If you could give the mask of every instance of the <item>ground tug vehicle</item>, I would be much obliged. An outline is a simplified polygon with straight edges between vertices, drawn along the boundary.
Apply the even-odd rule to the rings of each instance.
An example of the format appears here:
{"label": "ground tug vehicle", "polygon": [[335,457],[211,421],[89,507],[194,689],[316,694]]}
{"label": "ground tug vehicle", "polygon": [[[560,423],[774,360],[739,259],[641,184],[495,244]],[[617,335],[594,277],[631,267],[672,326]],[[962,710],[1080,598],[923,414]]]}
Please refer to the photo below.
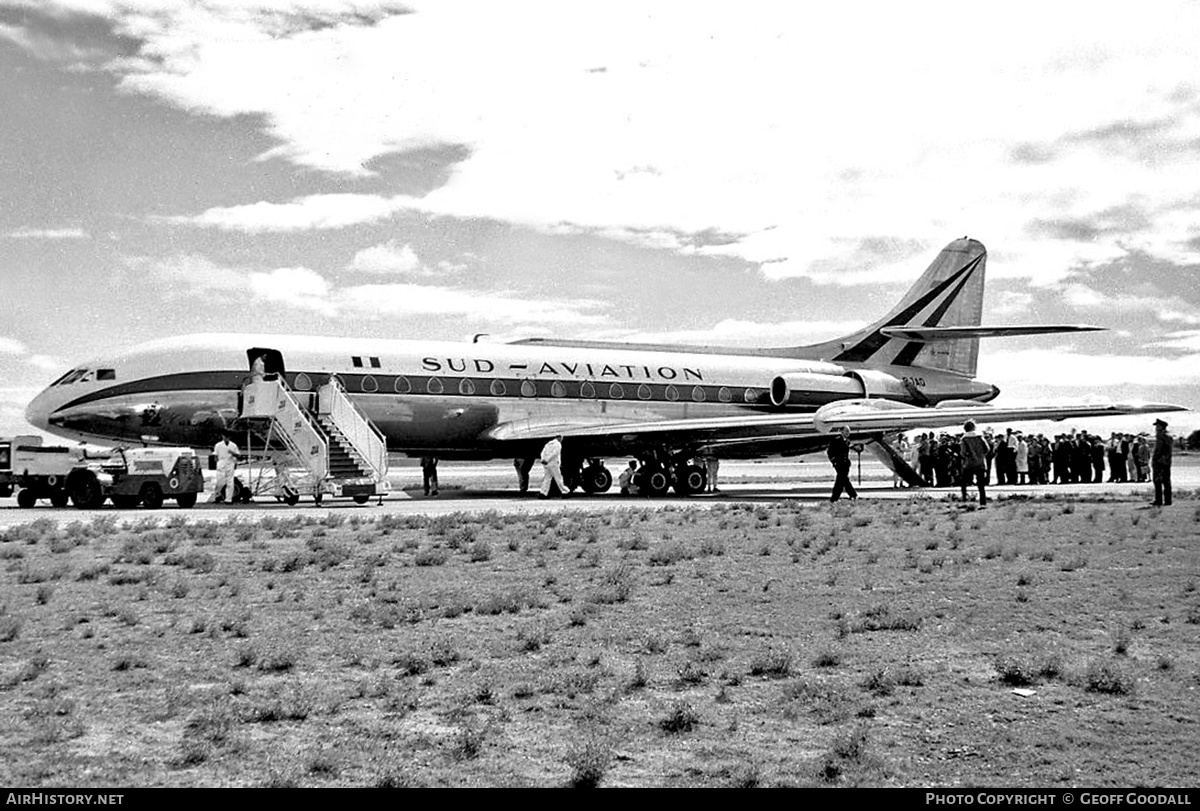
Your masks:
{"label": "ground tug vehicle", "polygon": [[16,488],[18,505],[25,508],[34,506],[39,499],[48,499],[55,507],[64,507],[69,502],[82,509],[95,509],[110,499],[118,508],[132,508],[140,505],[157,510],[168,499],[174,499],[183,509],[192,507],[205,486],[201,466],[193,449],[183,447],[116,449],[103,453],[94,453],[92,449],[44,446],[39,436],[18,436],[6,440],[0,439],[0,496],[11,495]]}

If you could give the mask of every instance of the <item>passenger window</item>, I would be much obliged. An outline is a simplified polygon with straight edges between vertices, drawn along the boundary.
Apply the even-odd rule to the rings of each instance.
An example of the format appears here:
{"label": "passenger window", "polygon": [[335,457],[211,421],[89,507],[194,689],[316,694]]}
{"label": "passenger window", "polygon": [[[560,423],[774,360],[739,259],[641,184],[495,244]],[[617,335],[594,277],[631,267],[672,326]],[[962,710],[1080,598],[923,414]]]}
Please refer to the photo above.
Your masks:
{"label": "passenger window", "polygon": [[502,380],[495,380],[491,383],[490,390],[492,395],[501,397],[506,395],[506,386]]}
{"label": "passenger window", "polygon": [[468,379],[463,379],[459,385],[459,390],[460,394],[468,396],[475,394],[476,388],[474,382]]}
{"label": "passenger window", "polygon": [[534,383],[528,379],[522,382],[520,390],[523,397],[532,397],[536,396],[536,387]]}
{"label": "passenger window", "polygon": [[429,379],[427,386],[427,392],[431,394],[439,394],[443,393],[444,389],[442,381],[438,378],[434,377]]}
{"label": "passenger window", "polygon": [[403,376],[401,376],[396,378],[394,385],[395,392],[400,394],[409,393],[411,390],[411,384],[408,378]]}

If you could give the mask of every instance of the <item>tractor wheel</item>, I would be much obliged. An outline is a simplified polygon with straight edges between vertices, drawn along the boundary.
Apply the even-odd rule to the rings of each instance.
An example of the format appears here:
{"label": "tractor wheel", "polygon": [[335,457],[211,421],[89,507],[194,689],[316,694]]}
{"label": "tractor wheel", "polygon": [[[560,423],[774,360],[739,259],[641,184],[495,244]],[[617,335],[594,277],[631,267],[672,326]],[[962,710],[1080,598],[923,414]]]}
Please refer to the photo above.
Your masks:
{"label": "tractor wheel", "polygon": [[354,502],[361,505],[367,503],[370,498],[370,494],[361,494],[353,496]]}
{"label": "tractor wheel", "polygon": [[137,507],[141,500],[139,496],[115,494],[111,496],[112,503],[119,509],[132,509]]}
{"label": "tractor wheel", "polygon": [[71,499],[75,507],[79,509],[96,509],[102,506],[105,499],[105,494],[95,474],[90,471],[85,471],[76,477],[71,486]]}
{"label": "tractor wheel", "polygon": [[62,508],[67,506],[70,500],[70,496],[65,487],[62,487],[51,491],[50,500],[52,505],[57,508]]}
{"label": "tractor wheel", "polygon": [[162,489],[156,482],[148,482],[141,487],[140,496],[141,501],[147,509],[158,509],[162,507],[164,500]]}
{"label": "tractor wheel", "polygon": [[19,507],[28,509],[34,507],[37,501],[37,497],[34,491],[28,488],[21,488],[17,494],[17,502]]}
{"label": "tractor wheel", "polygon": [[197,501],[197,493],[193,492],[179,494],[176,498],[177,503],[180,508],[187,509],[193,508]]}

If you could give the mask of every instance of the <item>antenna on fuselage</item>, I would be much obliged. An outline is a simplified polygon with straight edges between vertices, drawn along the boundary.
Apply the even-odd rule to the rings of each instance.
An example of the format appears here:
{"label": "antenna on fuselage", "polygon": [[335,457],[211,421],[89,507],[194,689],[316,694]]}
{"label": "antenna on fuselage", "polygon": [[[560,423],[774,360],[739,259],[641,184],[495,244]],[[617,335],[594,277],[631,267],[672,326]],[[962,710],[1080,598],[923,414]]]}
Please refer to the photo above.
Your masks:
{"label": "antenna on fuselage", "polygon": [[480,338],[486,337],[490,335],[489,333],[476,333],[472,339],[472,343],[474,344],[479,342]]}

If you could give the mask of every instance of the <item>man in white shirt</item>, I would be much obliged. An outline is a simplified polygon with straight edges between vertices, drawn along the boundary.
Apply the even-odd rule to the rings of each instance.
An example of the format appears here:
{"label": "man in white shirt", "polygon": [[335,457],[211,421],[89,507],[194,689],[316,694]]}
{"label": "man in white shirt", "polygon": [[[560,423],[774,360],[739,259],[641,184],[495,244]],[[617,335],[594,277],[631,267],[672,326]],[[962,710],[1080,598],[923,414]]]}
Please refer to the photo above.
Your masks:
{"label": "man in white shirt", "polygon": [[540,489],[540,497],[545,498],[549,497],[551,482],[557,485],[561,495],[565,497],[568,491],[561,474],[562,451],[562,439],[561,435],[549,441],[544,447],[541,453],[540,460],[544,466],[544,474]]}
{"label": "man in white shirt", "polygon": [[233,503],[235,487],[235,479],[236,463],[242,456],[237,445],[230,440],[228,436],[224,436],[213,448],[213,453],[216,457],[217,463],[216,467],[217,473],[209,503],[215,503],[224,488],[224,502]]}

